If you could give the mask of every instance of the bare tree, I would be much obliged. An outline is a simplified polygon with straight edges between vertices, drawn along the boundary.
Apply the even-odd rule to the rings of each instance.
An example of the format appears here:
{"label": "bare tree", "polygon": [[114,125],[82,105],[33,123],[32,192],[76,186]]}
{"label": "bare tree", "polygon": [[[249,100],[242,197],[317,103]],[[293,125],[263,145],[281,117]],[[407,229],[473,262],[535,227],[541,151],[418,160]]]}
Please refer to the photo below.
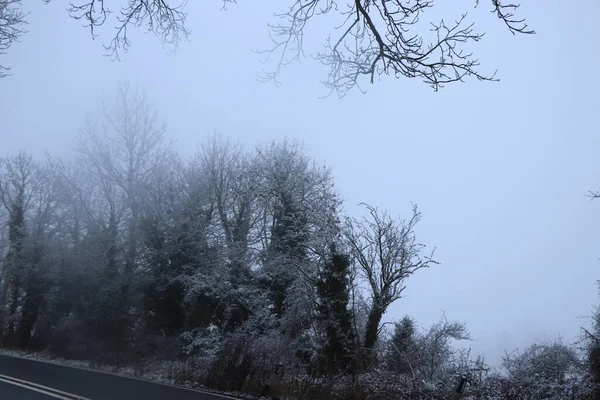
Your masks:
{"label": "bare tree", "polygon": [[127,269],[131,272],[137,255],[138,231],[139,223],[147,190],[155,174],[167,165],[170,159],[170,147],[165,143],[164,134],[166,129],[165,124],[159,121],[157,112],[147,101],[145,94],[137,88],[131,88],[127,82],[119,84],[115,101],[110,105],[104,102],[103,115],[109,133],[105,138],[109,147],[107,150],[112,152],[112,158],[107,166],[115,182],[122,191],[128,210],[128,224],[126,262]]}
{"label": "bare tree", "polygon": [[[21,0],[0,0],[0,56],[5,54],[12,44],[18,41],[20,36],[25,32],[22,27],[26,23],[25,14],[21,9]],[[10,69],[11,68],[0,64],[0,78],[6,77]]]}
{"label": "bare tree", "polygon": [[208,137],[201,147],[201,151],[195,160],[200,170],[205,175],[210,187],[210,194],[213,199],[224,236],[225,242],[234,251],[246,249],[249,233],[253,223],[255,213],[254,206],[257,195],[254,189],[255,184],[250,167],[250,161],[240,145],[227,140],[216,134]]}
{"label": "bare tree", "polygon": [[96,183],[96,191],[102,195],[98,198],[108,206],[108,218],[104,218],[116,231],[121,221],[125,224],[126,234],[126,249],[125,254],[127,271],[132,271],[137,251],[139,221],[148,188],[154,175],[165,166],[169,159],[170,149],[164,142],[165,125],[158,120],[157,112],[147,101],[144,93],[137,89],[129,87],[128,83],[121,83],[118,87],[115,101],[111,103],[103,102],[101,124],[94,124],[88,119],[86,128],[82,130],[76,148],[83,168],[88,168],[90,179]]}
{"label": "bare tree", "polygon": [[[3,288],[3,296],[9,300],[5,302],[7,308],[8,324],[5,332],[10,339],[17,339],[20,346],[26,348],[39,317],[43,301],[43,283],[46,271],[41,262],[46,255],[46,243],[54,234],[56,225],[55,214],[60,198],[56,182],[48,168],[34,161],[30,155],[22,152],[14,156],[0,160],[0,200],[8,212],[8,251],[6,255]],[[18,338],[12,337],[17,320]]]}
{"label": "bare tree", "polygon": [[[206,184],[210,204],[214,205],[214,242],[220,248],[219,252],[222,256],[221,262],[215,259],[211,264],[211,276],[216,277],[213,287],[218,288],[219,297],[226,299],[223,303],[224,328],[231,331],[245,321],[251,311],[250,307],[251,301],[247,289],[250,285],[252,274],[252,261],[256,259],[248,249],[254,244],[256,227],[259,222],[257,207],[256,174],[253,173],[252,166],[253,161],[239,144],[223,138],[218,133],[208,136],[201,146],[198,153],[193,160],[193,167]],[[201,276],[200,281],[207,281],[206,276]],[[226,277],[228,283],[225,287],[222,283]]]}
{"label": "bare tree", "polygon": [[5,267],[3,287],[3,291],[8,299],[5,303],[8,322],[5,332],[10,340],[14,340],[14,333],[20,301],[23,297],[26,263],[26,247],[27,235],[26,218],[33,200],[33,193],[31,189],[36,183],[36,172],[37,166],[30,155],[21,152],[13,157],[0,159],[0,200],[8,213],[8,241],[9,247],[5,262]]}
{"label": "bare tree", "polygon": [[58,233],[57,211],[61,206],[63,197],[54,175],[47,164],[36,163],[34,185],[29,189],[32,191],[31,214],[28,219],[29,235],[27,246],[27,260],[26,267],[23,272],[25,276],[25,290],[21,310],[21,319],[19,325],[19,345],[23,348],[28,348],[39,321],[42,317],[42,313],[45,302],[45,295],[50,268],[48,260],[50,243]]}
{"label": "bare tree", "polygon": [[417,340],[417,350],[419,363],[419,368],[422,376],[431,381],[443,374],[454,356],[455,351],[451,346],[451,341],[471,340],[470,334],[465,323],[460,321],[448,321],[444,314],[439,322],[434,324],[425,332],[423,332]]}
{"label": "bare tree", "polygon": [[156,111],[147,101],[143,92],[122,83],[118,87],[114,101],[104,102],[97,122],[88,118],[75,146],[78,173],[73,173],[64,168],[58,168],[63,179],[68,182],[85,216],[85,241],[96,243],[89,253],[88,262],[90,273],[96,273],[96,278],[90,282],[97,287],[90,291],[88,315],[94,315],[96,319],[88,323],[87,329],[102,340],[106,340],[118,361],[127,348],[127,337],[133,327],[139,305],[137,301],[137,281],[143,265],[141,261],[142,237],[140,224],[147,210],[147,204],[152,200],[149,195],[155,183],[154,177],[168,165],[171,153],[163,138],[165,126],[158,118]]}
{"label": "bare tree", "polygon": [[366,204],[370,218],[364,218],[360,221],[348,217],[346,225],[345,235],[352,255],[359,269],[362,276],[366,281],[370,289],[371,303],[363,341],[363,347],[367,353],[365,363],[369,361],[369,354],[377,342],[381,320],[388,307],[395,301],[400,299],[405,288],[405,280],[418,270],[437,263],[432,259],[433,253],[426,257],[421,257],[420,253],[425,246],[416,241],[414,230],[415,225],[419,222],[421,215],[413,205],[412,216],[409,220],[391,218],[387,212],[382,212]]}

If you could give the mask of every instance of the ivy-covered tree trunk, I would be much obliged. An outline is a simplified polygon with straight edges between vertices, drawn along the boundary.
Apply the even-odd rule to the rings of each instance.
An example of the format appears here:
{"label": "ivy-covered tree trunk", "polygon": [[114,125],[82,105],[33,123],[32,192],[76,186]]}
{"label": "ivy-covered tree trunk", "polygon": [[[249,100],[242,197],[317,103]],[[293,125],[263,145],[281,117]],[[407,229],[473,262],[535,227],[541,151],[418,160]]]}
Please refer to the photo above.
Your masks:
{"label": "ivy-covered tree trunk", "polygon": [[27,270],[24,296],[21,317],[21,321],[18,334],[19,338],[19,346],[23,349],[29,349],[32,332],[38,320],[44,301],[44,296],[45,292],[41,274],[41,268],[40,264],[42,260],[44,252],[44,244],[37,242],[43,238],[40,233],[40,237],[32,240],[31,247],[31,251],[28,257],[26,268]]}
{"label": "ivy-covered tree trunk", "polygon": [[303,246],[305,235],[306,216],[292,204],[292,199],[287,194],[282,194],[280,200],[281,204],[276,207],[273,226],[271,230],[271,241],[267,263],[273,268],[269,268],[270,276],[268,287],[270,294],[270,298],[274,306],[273,312],[277,317],[282,317],[284,313],[285,304],[290,286],[294,281],[294,267],[290,264],[294,262],[302,265],[302,259],[306,256]]}
{"label": "ivy-covered tree trunk", "polygon": [[381,303],[378,297],[374,297],[366,324],[365,335],[363,343],[364,356],[362,366],[365,371],[372,364],[373,358],[372,350],[377,342],[381,320],[386,309]]}
{"label": "ivy-covered tree trunk", "polygon": [[7,255],[7,271],[8,285],[7,289],[9,293],[8,322],[7,330],[6,334],[8,343],[16,346],[15,327],[16,317],[22,290],[23,279],[22,274],[25,267],[24,244],[26,237],[24,199],[24,187],[17,195],[15,202],[12,205],[9,218],[9,251]]}
{"label": "ivy-covered tree trunk", "polygon": [[600,344],[594,343],[591,348],[589,352],[588,359],[591,375],[591,380],[594,385],[592,391],[592,400],[600,400]]}
{"label": "ivy-covered tree trunk", "polygon": [[317,292],[319,299],[318,315],[319,321],[324,327],[325,335],[325,344],[320,350],[320,370],[330,376],[350,371],[354,350],[354,336],[352,326],[352,314],[348,308],[349,300],[349,276],[350,260],[348,255],[339,253],[333,245],[330,249],[329,259],[324,265],[317,282]]}
{"label": "ivy-covered tree trunk", "polygon": [[39,280],[37,276],[29,276],[25,297],[23,303],[21,322],[19,326],[19,346],[23,349],[29,349],[30,347],[31,336],[35,325],[39,318],[41,307],[42,309],[44,296]]}

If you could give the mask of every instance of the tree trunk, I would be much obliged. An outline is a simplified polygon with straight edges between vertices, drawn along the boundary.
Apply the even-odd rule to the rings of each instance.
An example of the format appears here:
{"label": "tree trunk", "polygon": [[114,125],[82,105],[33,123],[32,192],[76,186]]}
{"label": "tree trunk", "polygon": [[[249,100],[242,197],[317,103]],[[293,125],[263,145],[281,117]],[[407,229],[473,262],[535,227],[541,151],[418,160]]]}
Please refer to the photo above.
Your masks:
{"label": "tree trunk", "polygon": [[385,311],[385,307],[383,307],[378,299],[374,299],[373,304],[369,313],[365,334],[363,346],[365,350],[365,356],[363,362],[363,370],[366,370],[370,365],[372,361],[372,351],[377,341],[380,322]]}
{"label": "tree trunk", "polygon": [[32,331],[39,317],[39,312],[43,298],[40,293],[35,292],[37,288],[33,287],[37,285],[31,285],[31,287],[28,291],[24,302],[21,322],[19,326],[19,347],[22,349],[28,349],[30,345]]}

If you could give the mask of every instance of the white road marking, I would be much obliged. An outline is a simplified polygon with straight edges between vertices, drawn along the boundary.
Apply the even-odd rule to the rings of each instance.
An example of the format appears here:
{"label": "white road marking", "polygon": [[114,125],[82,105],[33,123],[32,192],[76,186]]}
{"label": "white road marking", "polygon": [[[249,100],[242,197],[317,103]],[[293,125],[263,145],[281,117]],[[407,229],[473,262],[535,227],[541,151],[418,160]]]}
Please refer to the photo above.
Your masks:
{"label": "white road marking", "polygon": [[5,375],[0,374],[0,381],[34,391],[56,398],[62,400],[92,400],[81,396],[66,392],[46,386]]}
{"label": "white road marking", "polygon": [[[205,394],[225,399],[236,400],[240,400],[240,397],[233,397],[230,395],[223,394],[206,390],[194,389],[169,383],[144,379],[121,373],[116,373],[94,368],[70,365],[54,361],[22,356],[21,355],[9,354],[3,353],[0,349],[0,356],[5,357],[10,357],[28,361],[48,364],[61,367],[76,369],[78,370],[107,375],[133,380],[149,384],[152,384],[170,387],[176,389]],[[75,399],[92,400],[81,397]]]}

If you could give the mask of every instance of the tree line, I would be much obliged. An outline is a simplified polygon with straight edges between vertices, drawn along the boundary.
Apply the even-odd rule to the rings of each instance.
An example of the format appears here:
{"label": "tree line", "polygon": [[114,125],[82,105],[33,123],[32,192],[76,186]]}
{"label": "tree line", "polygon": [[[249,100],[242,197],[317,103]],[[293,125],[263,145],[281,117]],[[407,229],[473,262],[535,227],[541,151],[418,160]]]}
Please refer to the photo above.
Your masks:
{"label": "tree line", "polygon": [[467,383],[465,392],[474,398],[599,398],[594,385],[600,381],[598,323],[586,330],[579,347],[557,342],[532,345],[521,353],[506,355],[501,372],[489,370],[484,358],[456,345],[471,339],[466,323],[441,318],[438,323],[424,329],[409,315],[390,325],[381,322],[389,306],[402,298],[409,277],[421,269],[437,265],[433,251],[416,240],[415,229],[422,215],[415,205],[406,219],[366,204],[364,218],[347,217],[331,171],[308,157],[299,143],[288,140],[275,141],[249,150],[216,134],[205,138],[195,155],[186,158],[175,152],[166,137],[166,126],[141,91],[121,83],[113,100],[104,103],[97,117],[88,117],[73,146],[73,157],[64,160],[50,155],[40,161],[23,151],[0,159],[0,346],[28,351],[43,351],[61,358],[91,361],[105,366],[134,366],[139,373],[163,370],[173,382],[199,384],[218,390],[259,394],[279,364],[283,366],[271,391],[295,398],[334,399],[376,395],[382,398],[449,398],[461,376]]}

